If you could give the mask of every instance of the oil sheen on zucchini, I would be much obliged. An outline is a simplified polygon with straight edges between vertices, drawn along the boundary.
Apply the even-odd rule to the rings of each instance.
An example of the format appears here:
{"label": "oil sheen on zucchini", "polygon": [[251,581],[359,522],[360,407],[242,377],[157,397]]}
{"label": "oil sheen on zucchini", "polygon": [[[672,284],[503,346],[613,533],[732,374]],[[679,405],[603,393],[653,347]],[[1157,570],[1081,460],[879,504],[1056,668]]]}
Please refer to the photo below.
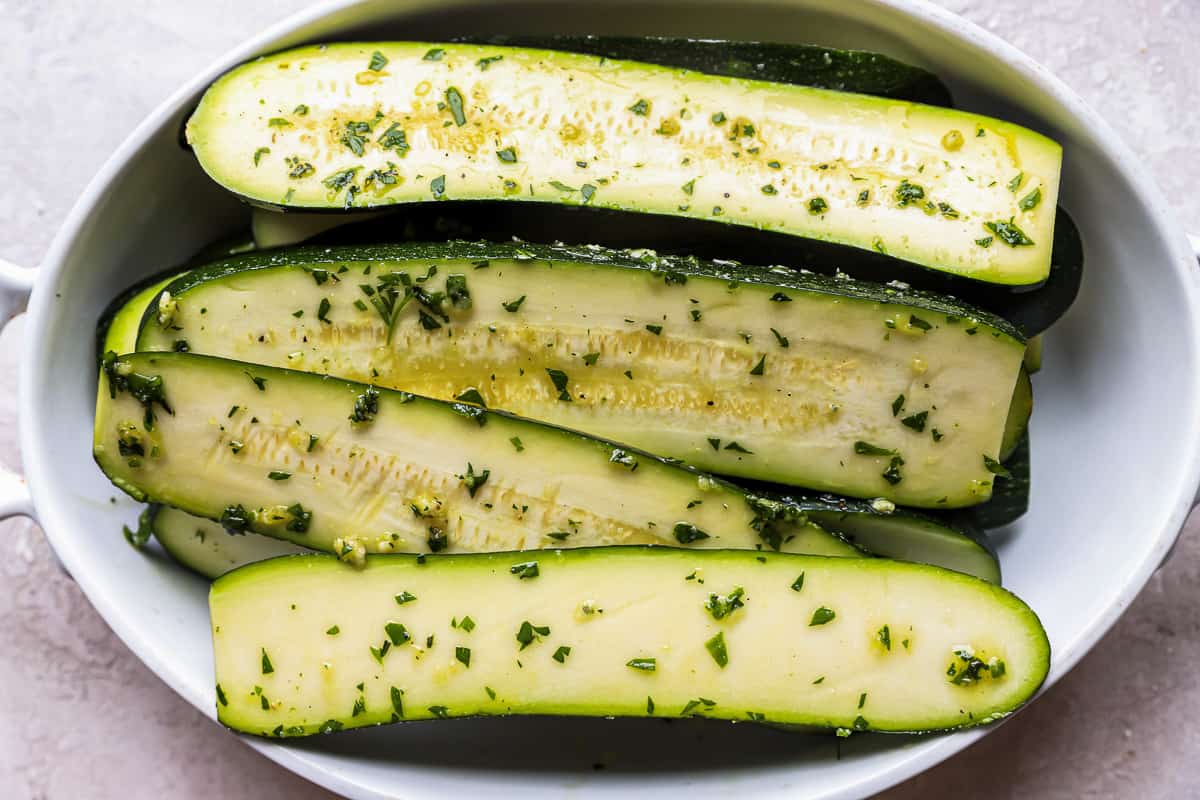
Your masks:
{"label": "oil sheen on zucchini", "polygon": [[252,533],[229,533],[218,523],[166,506],[158,506],[152,520],[152,528],[155,539],[174,560],[202,576],[211,579],[244,565],[280,556],[304,553],[307,549],[293,543]]}
{"label": "oil sheen on zucchini", "polygon": [[226,529],[267,534],[360,563],[367,552],[487,551],[616,544],[653,544],[772,549],[828,555],[858,556],[860,552],[779,503],[634,449],[461,402],[449,403],[326,377],[173,351],[106,358],[105,368],[116,395],[96,419],[94,451],[97,462],[114,483],[137,499],[166,504],[222,523]]}
{"label": "oil sheen on zucchini", "polygon": [[708,219],[855,246],[983,282],[1034,286],[1048,277],[1061,158],[1059,145],[1020,126],[966,112],[794,85],[737,79],[588,55],[487,45],[410,43],[325,44],[272,54],[236,68],[211,86],[187,126],[187,138],[203,167],[218,183],[253,202],[295,209],[345,209],[447,199],[521,200],[584,205]]}
{"label": "oil sheen on zucchini", "polygon": [[603,548],[452,556],[371,555],[361,573],[322,555],[284,557],[244,567],[218,578],[210,591],[218,719],[235,730],[264,736],[295,737],[400,721],[487,715],[532,714],[677,718],[690,716],[854,731],[931,731],[979,725],[1004,717],[1024,703],[1043,682],[1049,663],[1049,642],[1035,614],[1019,599],[999,587],[960,573],[882,559],[841,559],[746,551],[688,551],[671,548]]}
{"label": "oil sheen on zucchini", "polygon": [[181,341],[192,352],[334,375],[447,400],[469,399],[676,458],[705,470],[922,507],[945,508],[975,504],[989,497],[992,477],[984,462],[997,456],[1025,344],[1003,321],[945,299],[850,280],[593,248],[450,242],[359,248],[311,248],[241,256],[195,271],[168,287],[146,311],[137,350],[175,350]]}

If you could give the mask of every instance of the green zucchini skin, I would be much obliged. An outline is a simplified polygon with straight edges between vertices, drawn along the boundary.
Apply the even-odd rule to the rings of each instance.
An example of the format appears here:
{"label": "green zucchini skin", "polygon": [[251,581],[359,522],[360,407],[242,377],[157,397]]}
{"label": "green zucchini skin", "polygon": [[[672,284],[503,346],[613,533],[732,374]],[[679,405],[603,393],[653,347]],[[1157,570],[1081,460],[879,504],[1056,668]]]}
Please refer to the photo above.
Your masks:
{"label": "green zucchini skin", "polygon": [[995,584],[1001,584],[1001,567],[998,555],[987,535],[963,515],[926,513],[896,506],[880,499],[870,501],[829,494],[805,493],[765,484],[750,484],[749,488],[757,494],[778,498],[820,526],[873,555],[885,558],[926,564],[965,573]]}
{"label": "green zucchini skin", "polygon": [[[1056,144],[1023,128],[981,116],[892,99],[726,77],[562,52],[461,44],[377,43],[331,45],[279,53],[237,68],[213,84],[188,124],[187,135],[201,164],[221,185],[255,203],[298,209],[353,209],[444,199],[517,200],[603,207],[708,219],[881,251],[904,260],[984,282],[1020,286],[1038,285],[1048,276],[1061,150]],[[826,140],[855,139],[845,152],[908,153],[920,167],[843,155],[831,162],[819,145]],[[525,107],[533,102],[553,108],[549,131],[525,125]],[[375,123],[394,131],[408,126],[403,149],[374,129]],[[631,94],[628,110],[612,98],[613,80]],[[595,124],[600,137],[618,136],[620,146],[590,141]],[[334,81],[350,91],[335,98],[322,89]],[[651,159],[667,166],[652,173],[638,170]],[[375,52],[386,68],[366,69]],[[332,130],[346,128],[342,147]],[[570,84],[569,100],[557,95]]]}
{"label": "green zucchini skin", "polygon": [[500,35],[480,39],[464,38],[462,42],[552,50],[586,54],[611,59],[636,61],[721,76],[806,86],[835,91],[865,94],[945,107],[953,107],[952,97],[947,87],[932,73],[875,52],[829,48],[818,45],[667,37],[657,37]]}
{"label": "green zucchini skin", "polygon": [[465,403],[449,403],[316,375],[179,352],[134,354],[105,360],[115,394],[96,417],[94,458],[115,485],[140,500],[158,502],[222,523],[228,530],[259,532],[360,563],[367,552],[478,551],[617,544],[680,544],[695,547],[764,547],[840,556],[860,556],[860,551],[812,523],[731,484],[635,449]]}
{"label": "green zucchini skin", "polygon": [[1033,409],[1033,390],[1028,368],[1023,363],[1013,394],[1000,451],[1000,462],[1009,460],[1026,434]]}
{"label": "green zucchini skin", "polygon": [[985,530],[999,528],[1016,521],[1028,511],[1031,482],[1030,438],[1027,431],[1011,455],[1003,464],[1011,474],[1007,477],[998,475],[994,483],[992,497],[986,502],[959,512],[963,520]]}
{"label": "green zucchini skin", "polygon": [[[488,405],[677,458],[709,471],[921,506],[949,508],[981,502],[991,492],[981,453],[998,458],[1004,416],[1024,351],[1014,328],[946,299],[842,279],[601,249],[509,244],[461,243],[355,248],[312,248],[246,255],[187,273],[148,308],[136,349],[163,352],[182,339],[193,352],[332,375],[450,400],[473,387]],[[473,296],[471,309],[452,310],[439,325],[413,304],[390,319],[372,306],[395,275],[418,280],[431,267],[430,292],[455,279]],[[935,467],[909,470],[898,480],[857,442],[867,440],[917,465],[936,455]],[[565,397],[551,392],[546,372],[570,383]],[[158,316],[164,303],[177,309],[165,331]],[[906,414],[894,407],[898,394],[907,397]],[[927,370],[938,378],[915,380]]]}
{"label": "green zucchini skin", "polygon": [[166,552],[178,563],[200,576],[211,580],[236,568],[272,558],[309,552],[307,549],[293,543],[255,534],[230,534],[218,523],[166,506],[157,506],[152,517],[152,529],[155,538]]}
{"label": "green zucchini skin", "polygon": [[[838,559],[743,551],[686,551],[669,548],[603,548],[455,556],[370,556],[363,571],[352,571],[328,556],[293,556],[253,564],[219,577],[210,590],[219,721],[237,731],[269,737],[293,737],[391,722],[450,717],[535,714],[674,718],[688,716],[851,731],[918,732],[972,727],[1006,716],[1026,701],[1044,681],[1050,656],[1048,640],[1034,612],[1006,590],[960,573],[882,559]],[[744,604],[718,619],[705,607],[710,594],[723,597],[741,587]],[[532,558],[537,561],[538,575],[522,580]],[[959,679],[970,658],[979,665]]]}

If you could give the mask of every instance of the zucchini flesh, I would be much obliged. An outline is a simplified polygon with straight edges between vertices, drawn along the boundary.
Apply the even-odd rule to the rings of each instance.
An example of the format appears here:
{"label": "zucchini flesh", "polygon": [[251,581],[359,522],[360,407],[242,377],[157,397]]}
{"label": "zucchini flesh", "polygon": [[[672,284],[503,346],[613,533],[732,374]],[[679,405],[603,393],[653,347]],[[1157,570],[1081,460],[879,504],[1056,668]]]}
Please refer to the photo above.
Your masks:
{"label": "zucchini flesh", "polygon": [[[531,553],[507,553],[454,556],[371,556],[360,573],[322,555],[285,557],[247,566],[217,579],[210,592],[219,720],[233,729],[262,736],[291,737],[405,720],[487,715],[535,714],[672,718],[686,716],[866,731],[925,731],[974,726],[1006,716],[1027,700],[1043,681],[1048,667],[1049,643],[1034,612],[998,586],[952,571],[878,559],[841,559],[741,551],[686,551],[670,548],[604,548],[537,552],[538,575],[524,580]],[[729,612],[733,595],[743,604],[716,620],[710,607]]]}
{"label": "zucchini flesh", "polygon": [[965,112],[802,86],[729,78],[632,62],[542,50],[461,44],[379,43],[306,47],[258,59],[226,74],[209,89],[187,126],[187,137],[204,169],[220,184],[253,202],[295,209],[365,208],[442,199],[501,199],[584,205],[708,219],[858,247],[979,281],[1024,286],[1040,284],[1048,276],[1061,157],[1059,145],[1020,126]]}
{"label": "zucchini flesh", "polygon": [[[149,305],[136,349],[171,350],[184,340],[192,352],[324,373],[450,400],[472,390],[489,405],[684,460],[709,471],[927,507],[958,507],[986,500],[992,484],[982,456],[998,457],[1007,409],[1024,350],[1020,339],[1005,323],[944,299],[852,281],[594,248],[456,243],[365,248],[312,248],[243,256],[189,273]],[[441,294],[441,304],[420,301],[420,297]]]}
{"label": "zucchini flesh", "polygon": [[701,547],[779,548],[794,552],[855,556],[860,552],[769,498],[761,498],[707,475],[624,446],[463,403],[449,403],[325,377],[176,352],[135,354],[110,360],[106,367],[119,390],[96,419],[94,455],[112,482],[138,499],[161,503],[221,522],[227,529],[263,533],[360,563],[367,552],[485,551],[616,544],[680,544]]}
{"label": "zucchini flesh", "polygon": [[255,534],[230,534],[218,523],[166,506],[159,506],[154,513],[152,527],[155,538],[170,556],[185,567],[204,577],[212,579],[244,565],[281,556],[309,552],[304,548],[289,542]]}
{"label": "zucchini flesh", "polygon": [[837,91],[887,97],[938,106],[952,106],[948,88],[930,72],[875,52],[835,49],[816,45],[660,37],[626,37],[583,35],[518,35],[489,37],[473,43],[553,50],[647,63],[721,76],[800,85]]}

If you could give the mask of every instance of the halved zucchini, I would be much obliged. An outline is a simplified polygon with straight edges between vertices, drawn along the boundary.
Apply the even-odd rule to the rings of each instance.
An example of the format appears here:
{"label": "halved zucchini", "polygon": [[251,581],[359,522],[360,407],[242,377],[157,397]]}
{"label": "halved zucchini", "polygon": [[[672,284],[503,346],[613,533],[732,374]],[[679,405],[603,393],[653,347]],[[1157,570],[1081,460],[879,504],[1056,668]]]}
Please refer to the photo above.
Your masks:
{"label": "halved zucchini", "polygon": [[1017,598],[993,584],[938,568],[877,559],[841,559],[739,551],[685,551],[672,548],[605,548],[454,556],[371,556],[360,573],[327,556],[292,556],[243,567],[216,580],[210,592],[218,719],[235,730],[264,736],[295,737],[404,720],[526,714],[679,718],[691,716],[856,731],[928,731],[975,726],[1007,716],[1034,694],[1049,669],[1049,642],[1035,614]]}
{"label": "halved zucchini", "polygon": [[301,249],[243,256],[191,272],[149,304],[136,349],[171,350],[182,340],[191,352],[329,374],[448,400],[463,397],[673,457],[714,472],[926,507],[956,507],[984,501],[992,488],[984,457],[997,458],[1024,345],[1004,322],[946,299],[841,279],[592,248],[451,242],[446,244]]}
{"label": "halved zucchini", "polygon": [[448,403],[320,376],[185,353],[145,353],[105,359],[110,382],[118,391],[96,419],[94,455],[113,483],[138,499],[161,503],[218,521],[228,530],[258,532],[336,554],[358,564],[367,552],[486,551],[609,544],[677,544],[704,547],[776,548],[792,552],[858,556],[858,550],[782,505],[696,471],[627,447],[464,403]]}
{"label": "halved zucchini", "polygon": [[880,251],[927,267],[992,283],[1034,286],[1048,277],[1061,158],[1059,145],[1020,126],[965,112],[793,85],[729,78],[638,63],[560,52],[483,45],[410,43],[316,45],[267,56],[236,68],[211,86],[187,126],[187,137],[204,169],[221,185],[253,202],[295,209],[361,208],[450,198],[524,200],[585,205],[710,219]]}
{"label": "halved zucchini", "polygon": [[185,567],[204,577],[212,579],[244,565],[281,556],[310,552],[305,548],[289,542],[252,533],[233,534],[227,531],[217,522],[195,516],[169,506],[158,506],[152,519],[152,529],[155,538],[170,556]]}

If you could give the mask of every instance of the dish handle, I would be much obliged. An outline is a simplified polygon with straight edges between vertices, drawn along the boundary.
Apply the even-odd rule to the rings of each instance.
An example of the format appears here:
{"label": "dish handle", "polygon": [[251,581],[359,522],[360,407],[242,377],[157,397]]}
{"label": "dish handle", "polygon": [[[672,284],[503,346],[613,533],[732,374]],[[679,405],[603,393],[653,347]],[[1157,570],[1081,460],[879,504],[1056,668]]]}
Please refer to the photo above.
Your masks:
{"label": "dish handle", "polygon": [[[35,270],[21,267],[0,258],[0,328],[4,325],[17,313],[22,309],[32,288]],[[23,477],[4,465],[0,463],[0,520],[19,515],[34,517],[34,512],[31,497],[26,483]]]}

